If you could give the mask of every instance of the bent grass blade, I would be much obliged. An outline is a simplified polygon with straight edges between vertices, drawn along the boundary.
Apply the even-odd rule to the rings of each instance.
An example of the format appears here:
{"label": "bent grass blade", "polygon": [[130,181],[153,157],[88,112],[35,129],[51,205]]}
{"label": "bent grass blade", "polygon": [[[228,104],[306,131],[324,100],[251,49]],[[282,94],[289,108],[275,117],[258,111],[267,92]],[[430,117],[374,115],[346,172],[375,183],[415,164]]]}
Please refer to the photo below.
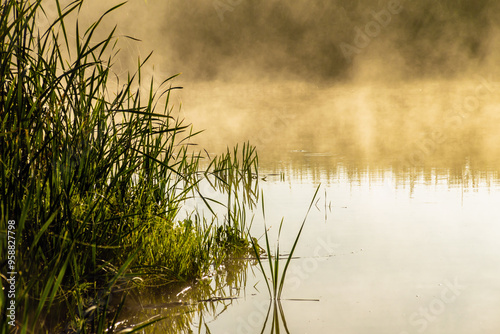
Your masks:
{"label": "bent grass blade", "polygon": [[[280,274],[279,258],[280,254],[279,240],[283,223],[283,218],[281,221],[278,233],[278,237],[277,244],[275,249],[274,256],[270,246],[268,232],[266,225],[264,226],[265,230],[264,234],[266,245],[265,252],[267,256],[269,265],[270,277],[267,275],[262,262],[260,248],[257,243],[252,237],[251,241],[253,250],[266,283],[270,297],[274,300],[281,300],[282,292],[285,284],[285,280],[288,268],[305,225],[308,216],[317,196],[320,186],[318,185],[299,230],[296,236],[290,252],[287,257],[285,265]],[[272,285],[268,284],[271,280]]]}

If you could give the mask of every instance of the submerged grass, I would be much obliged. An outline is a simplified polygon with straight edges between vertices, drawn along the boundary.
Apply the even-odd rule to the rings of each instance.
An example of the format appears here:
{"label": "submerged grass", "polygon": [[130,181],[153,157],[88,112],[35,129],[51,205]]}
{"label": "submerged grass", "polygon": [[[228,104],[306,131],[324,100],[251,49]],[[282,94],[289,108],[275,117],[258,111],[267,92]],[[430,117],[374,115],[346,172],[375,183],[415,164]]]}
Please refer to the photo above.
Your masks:
{"label": "submerged grass", "polygon": [[[201,155],[188,153],[187,144],[194,135],[190,127],[175,117],[169,102],[171,91],[180,88],[171,86],[172,76],[157,87],[143,80],[141,69],[148,59],[138,62],[138,69],[117,86],[117,91],[110,92],[113,59],[118,51],[114,30],[104,39],[95,41],[96,30],[108,14],[122,5],[111,8],[95,23],[84,29],[76,22],[70,24],[67,17],[79,14],[83,1],[73,1],[64,7],[56,0],[58,16],[46,30],[40,32],[36,21],[44,14],[41,1],[5,0],[0,4],[0,193],[0,207],[1,333],[43,333],[47,332],[88,333],[114,332],[123,302],[111,302],[115,291],[143,281],[153,275],[166,281],[188,280],[199,276],[231,248],[249,247],[244,219],[246,207],[255,198],[257,156],[253,147],[245,144],[240,158],[237,148],[213,159],[205,175],[213,175],[228,195],[226,221],[222,224],[208,223],[196,213],[185,219],[177,218],[183,202],[194,193],[200,180],[198,169]],[[46,328],[45,321],[58,312],[55,306],[65,314],[57,328]],[[128,333],[137,332],[149,323],[126,329]],[[13,295],[8,294],[12,277],[15,281]],[[7,309],[14,303],[14,312]],[[147,94],[140,94],[145,86]]]}

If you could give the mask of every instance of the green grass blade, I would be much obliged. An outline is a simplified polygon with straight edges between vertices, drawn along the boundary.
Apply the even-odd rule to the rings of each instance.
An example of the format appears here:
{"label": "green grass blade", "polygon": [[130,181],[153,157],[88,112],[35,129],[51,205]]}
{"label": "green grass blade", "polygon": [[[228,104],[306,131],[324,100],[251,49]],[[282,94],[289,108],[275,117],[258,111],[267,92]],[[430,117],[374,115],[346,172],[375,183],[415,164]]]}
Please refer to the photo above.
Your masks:
{"label": "green grass blade", "polygon": [[297,245],[309,213],[313,205],[319,191],[321,185],[319,184],[312,199],[305,216],[295,240],[285,265],[279,286],[278,297],[280,300],[285,280],[288,267],[293,256],[293,254]]}
{"label": "green grass blade", "polygon": [[260,268],[263,274],[264,278],[269,294],[270,297],[272,297],[272,291],[268,281],[268,278],[266,272],[265,272],[263,264],[259,254],[260,254],[257,243],[257,241],[252,238],[250,239],[252,246],[253,250],[257,260]]}

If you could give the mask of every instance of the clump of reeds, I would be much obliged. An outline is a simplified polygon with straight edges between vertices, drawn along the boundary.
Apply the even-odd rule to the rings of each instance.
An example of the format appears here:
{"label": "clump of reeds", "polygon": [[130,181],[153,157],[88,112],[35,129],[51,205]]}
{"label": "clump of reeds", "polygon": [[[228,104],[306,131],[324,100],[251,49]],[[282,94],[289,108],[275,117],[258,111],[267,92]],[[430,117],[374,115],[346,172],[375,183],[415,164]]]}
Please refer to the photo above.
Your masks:
{"label": "clump of reeds", "polygon": [[[16,325],[24,332],[45,332],[44,321],[49,318],[52,306],[64,307],[68,316],[56,330],[86,333],[100,333],[114,329],[123,302],[111,305],[111,295],[117,285],[125,286],[145,273],[167,275],[172,279],[187,279],[199,275],[211,260],[213,230],[194,219],[176,220],[180,207],[196,186],[199,155],[189,154],[185,144],[194,135],[190,127],[175,117],[169,105],[170,93],[177,88],[171,86],[172,77],[166,79],[159,88],[143,81],[141,70],[146,60],[139,62],[138,70],[118,84],[111,85],[113,58],[117,51],[114,30],[104,39],[95,41],[96,30],[107,14],[120,6],[113,7],[89,27],[83,28],[77,23],[72,30],[66,18],[78,13],[84,1],[73,1],[64,7],[56,0],[58,16],[46,30],[38,31],[37,21],[43,10],[41,1],[5,0],[0,4],[0,220],[0,258],[5,260],[7,222],[14,219],[16,226]],[[253,147],[245,146],[243,166],[235,166],[230,154],[217,161],[217,174],[233,190],[230,174],[237,168],[248,170],[255,162]],[[2,332],[9,330],[5,316],[8,303],[6,292],[1,290]],[[6,261],[0,263],[2,288],[6,286]],[[241,231],[233,210],[228,216],[234,227]],[[149,94],[140,94],[145,85]],[[131,332],[140,330],[144,325],[134,327]],[[157,270],[160,262],[165,270]]]}
{"label": "clump of reeds", "polygon": [[205,174],[206,180],[216,189],[227,195],[225,227],[225,231],[234,231],[243,240],[247,239],[246,234],[249,227],[245,225],[247,213],[246,208],[253,209],[258,199],[258,157],[256,153],[256,149],[248,143],[244,143],[240,153],[237,144],[232,151],[228,148],[226,153],[212,159],[206,169]]}

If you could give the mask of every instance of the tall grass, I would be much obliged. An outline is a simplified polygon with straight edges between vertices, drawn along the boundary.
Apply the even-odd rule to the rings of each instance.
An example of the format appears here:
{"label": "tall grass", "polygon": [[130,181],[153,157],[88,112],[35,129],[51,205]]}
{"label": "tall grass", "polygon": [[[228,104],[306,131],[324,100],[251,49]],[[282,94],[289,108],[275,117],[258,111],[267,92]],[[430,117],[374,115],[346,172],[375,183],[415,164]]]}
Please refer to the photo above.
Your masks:
{"label": "tall grass", "polygon": [[[200,218],[175,221],[181,205],[196,188],[199,155],[187,153],[187,143],[195,134],[190,127],[175,117],[169,101],[174,76],[168,78],[158,87],[144,81],[140,71],[149,57],[138,62],[138,69],[117,85],[117,91],[110,91],[113,59],[118,51],[113,29],[103,40],[95,40],[96,30],[109,12],[116,10],[121,5],[111,8],[89,27],[83,28],[77,22],[69,23],[68,16],[79,14],[83,1],[73,1],[64,7],[56,0],[58,16],[48,29],[39,32],[36,20],[43,14],[42,1],[4,0],[0,8],[0,193],[0,239],[2,287],[7,288],[7,221],[15,220],[16,231],[16,327],[20,333],[42,333],[48,331],[44,324],[54,306],[62,307],[68,316],[58,330],[67,332],[94,333],[113,331],[123,301],[114,306],[110,301],[114,289],[135,283],[145,274],[156,274],[176,281],[199,276],[213,256],[215,228],[210,224],[202,224]],[[231,175],[237,167],[251,177],[250,167],[256,163],[255,153],[250,146],[245,146],[242,165],[234,166],[231,154],[214,161],[220,179],[232,190]],[[1,333],[13,330],[6,322],[8,299],[5,289],[0,295],[2,317]],[[230,208],[227,225],[241,231],[239,220]],[[235,197],[228,207],[241,200]],[[148,90],[146,95],[140,93],[145,86]],[[140,330],[140,325],[129,332]]]}
{"label": "tall grass", "polygon": [[[280,246],[279,241],[283,224],[283,218],[281,221],[279,228],[277,240],[274,252],[271,248],[269,240],[268,230],[266,226],[264,226],[265,230],[265,247],[264,251],[268,261],[269,271],[269,276],[266,272],[261,254],[261,249],[258,244],[254,239],[251,239],[252,247],[260,268],[264,276],[270,297],[274,301],[280,301],[283,289],[285,284],[285,280],[288,268],[303,230],[306,221],[311,208],[314,203],[321,185],[318,185],[299,230],[296,235],[293,245],[285,259],[285,264],[282,270],[280,267],[280,262],[282,259],[280,253]],[[264,201],[262,201],[262,210],[265,215]]]}
{"label": "tall grass", "polygon": [[[227,212],[225,216],[225,229],[227,233],[233,233],[235,237],[243,240],[247,240],[247,232],[250,226],[246,226],[247,218],[247,209],[253,209],[258,199],[258,157],[255,150],[249,143],[244,143],[240,153],[238,145],[231,151],[228,147],[226,153],[212,159],[205,171],[205,177],[212,187],[227,195],[227,202],[225,205]],[[207,201],[206,204],[210,206]]]}

